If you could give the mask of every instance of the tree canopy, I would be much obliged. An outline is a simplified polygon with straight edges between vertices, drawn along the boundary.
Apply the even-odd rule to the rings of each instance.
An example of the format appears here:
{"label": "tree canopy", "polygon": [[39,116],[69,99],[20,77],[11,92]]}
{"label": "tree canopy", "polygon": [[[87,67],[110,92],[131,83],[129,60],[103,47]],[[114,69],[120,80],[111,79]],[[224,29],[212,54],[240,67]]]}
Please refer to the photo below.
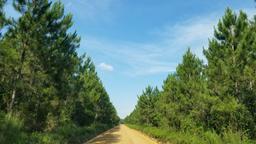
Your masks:
{"label": "tree canopy", "polygon": [[[209,46],[203,51],[207,61],[205,63],[192,53],[190,49],[184,54],[182,62],[177,67],[175,73],[171,73],[164,82],[162,89],[158,93],[154,101],[141,109],[141,105],[145,103],[144,93],[139,97],[137,105],[133,112],[124,120],[128,123],[137,124],[142,124],[146,126],[150,126],[189,133],[203,134],[201,132],[213,131],[222,136],[228,131],[237,132],[243,132],[240,136],[242,140],[243,134],[255,140],[256,136],[256,97],[255,92],[256,58],[255,43],[256,37],[255,33],[256,19],[249,20],[247,14],[241,11],[237,14],[228,8],[223,16],[219,21],[214,30],[214,37],[209,40]],[[145,119],[151,115],[156,115],[158,120],[156,124],[152,125],[150,121],[155,118]],[[154,105],[155,109],[153,112],[150,105]],[[149,115],[146,111],[151,111]]]}
{"label": "tree canopy", "polygon": [[120,122],[115,109],[110,101],[107,93],[97,74],[92,60],[87,56],[78,56],[77,50],[80,46],[80,38],[77,33],[70,30],[73,24],[72,14],[65,12],[64,6],[60,1],[54,2],[47,0],[13,0],[13,8],[21,15],[17,19],[11,18],[6,19],[3,9],[5,0],[0,0],[0,29],[5,26],[5,32],[1,34],[0,45],[0,109],[2,113],[8,114],[18,117],[24,121],[24,130],[31,132],[51,132],[62,126],[73,124],[79,127],[89,127],[93,125],[104,125],[109,128]]}

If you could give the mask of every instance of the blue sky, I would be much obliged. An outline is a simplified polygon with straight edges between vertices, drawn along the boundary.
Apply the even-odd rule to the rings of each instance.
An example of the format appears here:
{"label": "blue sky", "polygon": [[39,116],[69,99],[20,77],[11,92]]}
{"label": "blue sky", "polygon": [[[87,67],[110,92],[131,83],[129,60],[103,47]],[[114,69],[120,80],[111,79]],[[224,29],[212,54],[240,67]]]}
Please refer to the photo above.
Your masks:
{"label": "blue sky", "polygon": [[[204,59],[202,52],[203,47],[207,48],[208,38],[212,37],[213,28],[221,17],[228,6],[236,11],[244,10],[251,16],[256,13],[256,9],[253,0],[162,0],[69,0],[61,0],[65,4],[66,12],[71,12],[74,17],[74,25],[72,29],[77,31],[82,38],[80,50],[78,49],[79,54],[86,53],[91,56],[96,66],[99,75],[109,95],[112,102],[115,106],[120,117],[123,118],[133,110],[137,101],[137,97],[142,91],[148,85],[161,87],[164,79],[167,77],[168,73],[174,72],[176,67],[181,60],[182,56],[189,46],[195,54]],[[14,13],[10,10],[6,11],[11,15]]]}
{"label": "blue sky", "polygon": [[149,85],[161,87],[164,80],[168,74],[174,71],[177,65],[181,60],[183,54],[189,46],[200,58],[204,59],[202,52],[203,46],[207,47],[208,38],[212,36],[213,28],[221,17],[228,6],[237,11],[243,9],[252,15],[255,9],[255,5],[252,0],[171,0],[75,0],[63,0],[66,6],[66,10],[74,15],[74,28],[82,38],[81,47],[77,52],[82,53],[87,52],[92,58],[97,68],[98,73],[104,85],[110,96],[110,98],[117,110],[120,117],[123,118],[133,110],[137,101],[137,97],[145,87]]}

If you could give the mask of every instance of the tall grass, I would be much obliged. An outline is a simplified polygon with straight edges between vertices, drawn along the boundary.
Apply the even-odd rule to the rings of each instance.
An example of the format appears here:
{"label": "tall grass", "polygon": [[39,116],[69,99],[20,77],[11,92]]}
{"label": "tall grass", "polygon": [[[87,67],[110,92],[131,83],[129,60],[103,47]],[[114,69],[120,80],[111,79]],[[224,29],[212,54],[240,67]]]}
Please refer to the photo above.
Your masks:
{"label": "tall grass", "polygon": [[97,124],[89,126],[90,127],[77,127],[76,125],[72,124],[69,124],[62,126],[51,132],[46,132],[42,133],[36,132],[32,133],[29,141],[33,144],[81,144],[85,142],[94,137],[100,133],[108,129],[109,128],[104,125],[97,125]]}
{"label": "tall grass", "polygon": [[238,132],[227,131],[222,134],[224,135],[218,135],[216,132],[212,131],[204,131],[197,133],[183,132],[172,130],[168,130],[164,128],[160,128],[144,126],[135,125],[127,124],[128,127],[141,131],[146,134],[152,137],[157,139],[162,142],[166,143],[177,144],[256,144],[256,141],[249,140],[245,134]]}
{"label": "tall grass", "polygon": [[0,113],[0,144],[78,144],[83,143],[87,141],[102,132],[108,129],[109,127],[105,125],[99,124],[94,124],[88,127],[79,127],[74,124],[71,124],[71,123],[61,126],[50,132],[32,132],[32,133],[24,131],[23,121],[18,117],[7,114]]}
{"label": "tall grass", "polygon": [[3,144],[23,144],[25,141],[26,137],[25,133],[22,130],[23,124],[21,120],[17,117],[9,115],[11,114],[5,115],[1,113],[0,114],[0,143]]}

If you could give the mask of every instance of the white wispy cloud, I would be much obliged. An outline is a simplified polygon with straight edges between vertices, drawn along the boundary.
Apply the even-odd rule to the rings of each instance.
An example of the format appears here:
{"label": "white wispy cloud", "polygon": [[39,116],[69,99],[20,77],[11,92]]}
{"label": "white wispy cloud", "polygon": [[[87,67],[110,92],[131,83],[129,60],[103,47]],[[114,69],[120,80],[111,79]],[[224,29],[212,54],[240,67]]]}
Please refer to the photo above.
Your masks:
{"label": "white wispy cloud", "polygon": [[159,40],[151,42],[151,41],[139,43],[140,42],[124,41],[118,41],[106,39],[102,39],[93,37],[86,37],[82,42],[81,46],[87,49],[88,52],[93,54],[96,58],[98,56],[107,58],[119,63],[116,67],[120,71],[131,76],[148,75],[164,73],[174,72],[178,64],[180,63],[182,56],[186,50],[190,47],[192,51],[201,59],[205,60],[203,53],[203,47],[208,48],[208,39],[213,36],[213,29],[216,24],[223,14],[223,12],[219,12],[199,17],[195,17],[185,21],[177,23],[173,25],[167,25],[160,28],[154,32],[154,37]]}
{"label": "white wispy cloud", "polygon": [[98,66],[101,70],[108,71],[113,71],[114,69],[112,65],[104,63],[104,62],[100,63]]}
{"label": "white wispy cloud", "polygon": [[174,72],[176,67],[180,61],[181,57],[188,47],[191,47],[192,51],[197,54],[201,58],[203,58],[202,50],[203,46],[207,46],[208,38],[212,36],[213,26],[216,22],[216,20],[208,17],[201,20],[191,20],[171,26],[167,26],[159,30],[159,31],[155,36],[160,40],[156,42],[151,42],[139,43],[128,41],[115,41],[103,39],[92,37],[87,37],[83,40],[81,45],[86,48],[89,53],[96,53],[94,54],[107,57],[119,63],[125,67],[124,73],[133,76],[145,75],[149,75],[161,73],[165,73]]}
{"label": "white wispy cloud", "polygon": [[[100,21],[111,22],[113,17],[112,10],[115,2],[116,5],[117,1],[118,0],[71,0],[73,1],[67,0],[63,0],[64,3],[67,10],[68,11],[72,11],[73,15],[80,21],[91,22],[98,22]],[[54,0],[56,1],[58,0]]]}

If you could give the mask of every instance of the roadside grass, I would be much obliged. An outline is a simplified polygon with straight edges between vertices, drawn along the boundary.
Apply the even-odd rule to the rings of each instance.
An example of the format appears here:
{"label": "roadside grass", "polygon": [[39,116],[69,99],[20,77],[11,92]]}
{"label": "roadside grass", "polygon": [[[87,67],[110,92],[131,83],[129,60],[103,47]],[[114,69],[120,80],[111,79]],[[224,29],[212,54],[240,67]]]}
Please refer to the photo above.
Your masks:
{"label": "roadside grass", "polygon": [[0,114],[0,143],[3,144],[21,144],[25,143],[25,139],[26,135],[23,131],[22,129],[23,127],[23,122],[22,122],[16,117],[12,117],[9,115],[5,115],[1,113]]}
{"label": "roadside grass", "polygon": [[128,127],[141,131],[146,134],[164,143],[179,144],[256,144],[256,141],[250,140],[242,133],[237,132],[227,131],[222,135],[218,135],[217,133],[210,131],[195,133],[183,132],[171,131],[164,128],[160,128],[145,126],[126,124]]}
{"label": "roadside grass", "polygon": [[95,124],[87,127],[77,127],[76,125],[72,124],[67,124],[57,128],[54,130],[50,132],[35,132],[31,133],[25,131],[23,123],[18,117],[7,115],[0,113],[0,144],[78,144],[83,143],[96,136],[100,133],[110,128],[104,125]]}
{"label": "roadside grass", "polygon": [[79,144],[87,141],[92,138],[96,136],[100,133],[108,129],[106,126],[102,125],[92,125],[88,127],[78,127],[72,124],[70,124],[65,126],[57,128],[55,131],[48,133],[42,133],[36,132],[32,133],[30,139],[28,139],[29,142],[35,144]]}

